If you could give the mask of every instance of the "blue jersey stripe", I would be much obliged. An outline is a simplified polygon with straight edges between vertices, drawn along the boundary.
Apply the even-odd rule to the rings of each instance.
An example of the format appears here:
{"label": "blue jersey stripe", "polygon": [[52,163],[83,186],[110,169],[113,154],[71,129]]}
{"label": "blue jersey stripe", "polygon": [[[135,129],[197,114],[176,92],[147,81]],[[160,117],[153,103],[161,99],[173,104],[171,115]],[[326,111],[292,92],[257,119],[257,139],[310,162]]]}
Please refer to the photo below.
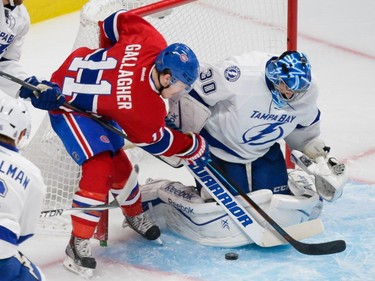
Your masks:
{"label": "blue jersey stripe", "polygon": [[3,226],[0,226],[0,239],[14,245],[18,245],[18,239],[16,234],[7,228]]}
{"label": "blue jersey stripe", "polygon": [[154,155],[160,155],[162,154],[169,149],[173,141],[173,135],[171,131],[167,128],[165,128],[162,138],[158,141],[150,144],[139,144],[143,149],[150,153]]}
{"label": "blue jersey stripe", "polygon": [[116,43],[118,39],[117,37],[116,39],[117,23],[117,17],[120,12],[113,14],[107,18],[105,20],[103,24],[104,31],[109,40],[113,43]]}
{"label": "blue jersey stripe", "polygon": [[320,120],[320,117],[321,113],[319,109],[318,112],[318,113],[314,121],[308,126],[297,125],[297,127],[295,128],[300,129],[305,128],[310,126],[316,123]]}
{"label": "blue jersey stripe", "polygon": [[211,135],[210,134],[207,130],[203,128],[200,134],[206,140],[210,146],[218,148],[230,154],[242,159],[246,159],[242,157],[234,151],[229,148],[222,143]]}

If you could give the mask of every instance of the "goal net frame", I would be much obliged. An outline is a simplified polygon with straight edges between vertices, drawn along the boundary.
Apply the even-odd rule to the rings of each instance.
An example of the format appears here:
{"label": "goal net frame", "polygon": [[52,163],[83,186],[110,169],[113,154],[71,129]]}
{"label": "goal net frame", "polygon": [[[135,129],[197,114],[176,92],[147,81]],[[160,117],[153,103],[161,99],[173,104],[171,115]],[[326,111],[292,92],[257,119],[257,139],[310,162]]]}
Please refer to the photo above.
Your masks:
{"label": "goal net frame", "polygon": [[[113,1],[127,3],[128,10],[149,20],[163,34],[168,32],[168,27],[162,26],[162,21],[176,14],[179,10],[194,4],[199,9],[211,9],[212,13],[226,17],[233,17],[246,22],[255,22],[259,29],[268,28],[276,28],[273,23],[269,23],[265,20],[256,19],[254,15],[250,16],[240,13],[243,11],[234,9],[226,11],[226,5],[236,5],[232,3],[249,4],[253,2],[270,5],[282,3],[286,6],[285,13],[283,36],[283,45],[277,50],[266,50],[281,54],[282,50],[297,50],[298,0],[241,0],[230,1],[220,0],[167,0],[155,2],[148,4],[147,3],[155,0],[90,0],[81,10],[80,21],[80,29],[77,35],[77,39],[73,49],[83,46],[92,48],[99,47],[99,38],[94,37],[88,32],[82,32],[81,28],[86,28],[89,22],[94,23],[94,30],[98,30],[97,21],[104,18],[84,18],[85,13],[91,12],[95,13],[94,9],[87,6],[93,1],[104,5]],[[44,205],[44,210],[63,208],[70,208],[72,193],[78,186],[80,175],[80,169],[66,152],[61,142],[51,128],[48,117],[45,117],[36,134],[37,139],[30,142],[29,146],[23,154],[38,166],[41,170],[48,189]],[[70,219],[66,219],[61,222],[56,218],[45,218],[41,228],[46,232],[70,231]],[[96,232],[95,238],[105,242],[101,243],[105,245],[108,238],[108,210],[103,215]],[[293,165],[290,159],[290,152],[286,145],[285,152],[287,166],[292,169]],[[203,48],[197,48],[193,46],[192,49],[197,53],[199,60],[204,61],[212,60],[213,58],[202,60],[199,55]],[[97,40],[97,46],[91,45],[85,35],[90,36]],[[236,42],[230,42],[233,46],[245,43],[237,34]],[[190,24],[196,19],[192,17],[182,19],[182,13],[180,18]],[[175,37],[170,37],[169,41],[173,40],[187,43],[179,39],[179,34]],[[217,26],[202,26],[209,32]],[[178,32],[183,36],[185,31],[183,25]],[[194,46],[195,34],[189,38]],[[39,151],[42,146],[47,147],[47,151]],[[57,203],[55,202],[60,195],[63,199]],[[218,7],[218,2],[226,4]],[[102,5],[95,8],[101,10]],[[215,57],[215,59],[223,59],[223,57]],[[212,47],[207,42],[208,48]],[[55,175],[51,170],[56,170]],[[268,12],[266,7],[264,14]],[[212,16],[208,13],[207,17]]]}

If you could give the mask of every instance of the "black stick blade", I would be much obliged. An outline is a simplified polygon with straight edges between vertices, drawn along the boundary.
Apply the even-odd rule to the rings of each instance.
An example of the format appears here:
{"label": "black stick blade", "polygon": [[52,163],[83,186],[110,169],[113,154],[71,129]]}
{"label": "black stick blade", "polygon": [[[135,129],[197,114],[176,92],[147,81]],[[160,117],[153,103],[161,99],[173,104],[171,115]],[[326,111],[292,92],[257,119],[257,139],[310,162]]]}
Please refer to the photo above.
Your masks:
{"label": "black stick blade", "polygon": [[309,255],[326,255],[338,253],[343,252],[346,248],[346,242],[342,240],[338,240],[322,243],[313,244],[309,244],[303,243],[295,240],[293,241],[289,241],[292,246],[301,253]]}

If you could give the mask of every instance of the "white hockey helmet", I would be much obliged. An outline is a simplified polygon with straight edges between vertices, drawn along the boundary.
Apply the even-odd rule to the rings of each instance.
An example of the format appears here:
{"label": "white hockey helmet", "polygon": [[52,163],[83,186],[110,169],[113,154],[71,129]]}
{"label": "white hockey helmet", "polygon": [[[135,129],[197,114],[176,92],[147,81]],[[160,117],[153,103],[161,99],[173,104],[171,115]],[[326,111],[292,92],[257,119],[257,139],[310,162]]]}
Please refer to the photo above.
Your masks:
{"label": "white hockey helmet", "polygon": [[0,98],[0,135],[6,136],[15,141],[17,148],[21,148],[19,137],[22,132],[26,129],[25,136],[22,140],[27,140],[30,134],[31,122],[31,117],[28,110],[26,105],[23,101],[19,100],[6,96]]}

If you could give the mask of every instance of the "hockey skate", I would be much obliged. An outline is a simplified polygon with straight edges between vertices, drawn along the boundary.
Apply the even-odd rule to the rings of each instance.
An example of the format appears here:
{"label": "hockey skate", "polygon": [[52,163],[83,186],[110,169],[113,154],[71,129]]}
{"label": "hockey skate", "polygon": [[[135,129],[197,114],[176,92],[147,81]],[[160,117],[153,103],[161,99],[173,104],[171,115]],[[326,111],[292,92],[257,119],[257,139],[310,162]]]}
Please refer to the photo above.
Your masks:
{"label": "hockey skate", "polygon": [[65,259],[63,264],[68,270],[73,272],[85,278],[89,278],[93,276],[94,269],[96,268],[96,263],[95,259],[92,255],[90,245],[90,239],[82,239],[75,237],[72,235],[68,245],[66,248],[66,253],[67,257]]}
{"label": "hockey skate", "polygon": [[161,233],[159,227],[153,223],[147,214],[143,212],[143,213],[133,217],[129,216],[126,217],[123,223],[123,227],[129,226],[138,233],[148,240],[156,240],[160,237]]}

